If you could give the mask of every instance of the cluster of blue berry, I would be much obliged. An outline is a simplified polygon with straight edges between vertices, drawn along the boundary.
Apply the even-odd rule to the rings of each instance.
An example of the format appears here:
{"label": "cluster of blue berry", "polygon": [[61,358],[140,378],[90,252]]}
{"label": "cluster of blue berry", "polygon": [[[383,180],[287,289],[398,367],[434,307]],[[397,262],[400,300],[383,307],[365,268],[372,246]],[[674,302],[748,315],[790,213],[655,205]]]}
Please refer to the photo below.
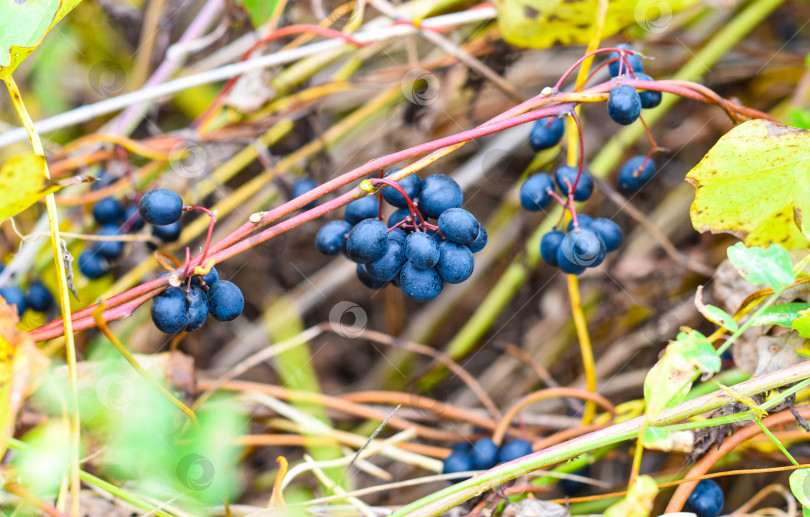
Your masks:
{"label": "cluster of blue berry", "polygon": [[[39,281],[34,281],[29,283],[27,292],[17,286],[11,285],[7,285],[0,287],[0,297],[4,298],[8,304],[16,306],[18,315],[21,316],[28,309],[44,313],[49,311],[54,304],[54,299],[51,293],[45,285]],[[4,265],[0,263],[0,274],[4,269]]]}
{"label": "cluster of blue berry", "polygon": [[381,198],[397,209],[387,218],[387,225],[381,220],[382,206],[378,196],[368,196],[352,202],[346,207],[344,220],[327,222],[316,235],[316,247],[322,254],[333,255],[342,252],[357,264],[356,273],[361,282],[369,288],[378,289],[390,283],[401,288],[405,295],[416,301],[426,302],[434,299],[441,293],[444,283],[454,284],[463,282],[472,274],[474,267],[473,254],[483,249],[487,242],[487,232],[471,213],[461,208],[463,201],[463,191],[452,178],[440,174],[428,176],[424,181],[414,174],[395,182],[383,179],[372,181],[383,186]]}
{"label": "cluster of blue berry", "polygon": [[[183,205],[179,195],[169,190],[159,189],[148,192],[144,195],[138,205],[124,206],[117,198],[107,197],[99,200],[92,210],[92,215],[99,228],[96,234],[105,237],[117,237],[124,233],[141,231],[148,221],[152,226],[152,235],[166,242],[174,242],[179,238],[181,229],[179,220],[182,213]],[[123,241],[108,240],[110,241],[95,241],[79,254],[78,266],[81,273],[88,278],[95,279],[102,277],[110,271],[111,263],[123,255],[125,246]]]}
{"label": "cluster of blue berry", "polygon": [[[531,212],[543,210],[556,200],[572,212],[572,220],[563,231],[553,230],[542,237],[539,250],[544,261],[570,274],[580,274],[589,267],[595,267],[602,263],[607,253],[616,250],[622,243],[621,229],[609,219],[596,219],[583,215],[576,216],[572,201],[583,202],[591,197],[594,187],[593,178],[582,165],[575,167],[565,165],[558,168],[554,176],[543,173],[534,174],[525,180],[520,190],[520,200],[523,207]],[[654,91],[639,91],[628,85],[619,84],[610,90],[607,105],[609,116],[619,124],[626,125],[633,123],[640,116],[642,108],[653,108],[661,103],[661,93]],[[618,180],[620,187],[627,191],[639,191],[655,174],[655,164],[650,156],[636,156],[626,162],[620,172]],[[537,152],[554,147],[560,142],[565,130],[564,121],[558,118],[539,119],[533,127],[529,139],[530,146]],[[608,66],[610,75],[615,78],[628,72],[639,80],[653,80],[643,72],[643,63],[637,54],[612,53]],[[626,45],[618,45],[621,50],[632,50]],[[561,196],[556,193],[555,187],[560,190]]]}
{"label": "cluster of blue berry", "polygon": [[451,474],[476,470],[487,470],[501,463],[505,463],[522,457],[532,453],[532,445],[528,441],[521,439],[512,440],[499,447],[489,438],[482,438],[471,444],[467,442],[460,442],[454,445],[450,456],[445,459],[443,466],[443,474]]}

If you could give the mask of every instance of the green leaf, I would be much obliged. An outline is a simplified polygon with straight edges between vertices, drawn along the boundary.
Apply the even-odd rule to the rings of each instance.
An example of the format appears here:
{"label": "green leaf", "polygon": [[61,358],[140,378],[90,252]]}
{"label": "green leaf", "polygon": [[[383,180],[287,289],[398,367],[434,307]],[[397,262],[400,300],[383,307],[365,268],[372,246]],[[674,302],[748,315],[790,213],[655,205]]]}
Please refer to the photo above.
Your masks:
{"label": "green leaf", "polygon": [[25,58],[33,52],[52,28],[71,10],[77,5],[80,0],[0,0],[0,79],[8,77]]}
{"label": "green leaf", "polygon": [[720,370],[721,362],[712,344],[699,332],[690,329],[679,333],[676,340],[669,344],[665,350],[663,355],[647,374],[644,384],[644,395],[646,403],[645,415],[649,419],[653,418],[666,408],[678,404],[687,396],[692,383],[701,373],[715,373]]}
{"label": "green leaf", "polygon": [[[536,48],[547,48],[557,43],[568,45],[588,43],[593,33],[594,14],[598,11],[599,0],[583,0],[575,2],[568,0],[496,0],[499,28],[504,40],[514,46]],[[672,14],[697,3],[697,0],[610,0],[603,30],[602,37],[606,38],[633,24],[637,24],[647,31],[655,31],[663,24],[667,23]]]}
{"label": "green leaf", "polygon": [[810,111],[804,109],[798,108],[792,108],[789,112],[789,119],[790,125],[798,128],[805,129],[810,129]]}
{"label": "green leaf", "polygon": [[800,316],[800,312],[810,309],[810,303],[798,302],[781,304],[770,307],[757,316],[752,318],[752,324],[756,326],[763,325],[777,325],[788,328],[792,328],[793,321]]}
{"label": "green leaf", "polygon": [[802,504],[805,509],[810,506],[810,469],[800,469],[793,471],[789,477],[789,483],[791,491],[798,501]]}
{"label": "green leaf", "polygon": [[634,483],[630,487],[627,496],[609,507],[604,513],[604,517],[648,517],[653,507],[654,500],[658,493],[658,486],[654,479],[649,476],[644,475],[638,477]]}
{"label": "green leaf", "polygon": [[733,317],[723,310],[718,307],[709,304],[704,307],[703,315],[708,319],[716,324],[725,328],[733,332],[737,331],[739,327]]}
{"label": "green leaf", "polygon": [[788,249],[806,248],[810,242],[800,227],[803,216],[810,220],[810,131],[795,128],[763,120],[753,120],[741,124],[722,137],[686,177],[697,189],[690,213],[693,226],[700,231],[724,232],[736,234],[750,246],[778,243]]}
{"label": "green leaf", "polygon": [[279,0],[240,0],[240,2],[247,12],[254,28],[258,27],[268,21],[276,6]]}
{"label": "green leaf", "polygon": [[802,337],[806,338],[810,338],[810,310],[805,310],[803,311],[799,311],[798,317],[794,319],[791,323],[790,327],[798,332]]}
{"label": "green leaf", "polygon": [[778,292],[795,282],[795,276],[789,254],[784,248],[778,245],[772,245],[766,248],[760,247],[747,247],[740,242],[728,248],[727,252],[729,259],[741,275],[750,283],[754,285],[765,284]]}

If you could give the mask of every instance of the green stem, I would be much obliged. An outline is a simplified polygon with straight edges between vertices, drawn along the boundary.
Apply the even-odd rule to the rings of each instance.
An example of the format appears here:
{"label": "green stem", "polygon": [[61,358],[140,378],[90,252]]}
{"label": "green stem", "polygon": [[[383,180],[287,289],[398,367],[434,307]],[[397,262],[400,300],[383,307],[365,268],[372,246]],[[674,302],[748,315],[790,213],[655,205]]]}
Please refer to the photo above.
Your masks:
{"label": "green stem", "polygon": [[760,428],[777,447],[794,465],[798,466],[799,464],[791,454],[787,450],[778,438],[775,437],[767,427],[763,425],[759,419],[755,420],[756,425]]}

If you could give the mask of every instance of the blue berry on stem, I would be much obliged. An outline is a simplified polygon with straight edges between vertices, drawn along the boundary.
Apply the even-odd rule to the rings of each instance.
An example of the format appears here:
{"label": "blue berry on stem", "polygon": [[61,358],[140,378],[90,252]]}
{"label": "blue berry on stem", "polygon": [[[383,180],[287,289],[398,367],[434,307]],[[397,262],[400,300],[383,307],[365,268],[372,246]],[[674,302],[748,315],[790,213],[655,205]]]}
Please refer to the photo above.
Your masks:
{"label": "blue berry on stem", "polygon": [[721,513],[724,503],[724,496],[721,488],[714,480],[701,480],[692,491],[686,502],[686,508],[695,513],[699,517],[716,517]]}
{"label": "blue berry on stem", "polygon": [[554,183],[549,175],[544,173],[539,173],[528,177],[521,186],[520,191],[520,200],[521,204],[526,210],[533,211],[539,211],[544,209],[551,203],[553,198],[550,193],[554,191]]}
{"label": "blue berry on stem", "polygon": [[93,206],[92,213],[94,220],[100,225],[113,223],[117,223],[124,215],[124,210],[120,202],[116,199],[112,197],[106,197],[101,199]]}
{"label": "blue berry on stem", "polygon": [[[394,211],[389,217],[387,221],[387,226],[390,228],[395,226],[399,223],[403,221],[411,215],[410,210],[406,208],[402,208]],[[417,221],[418,223],[418,214],[417,217]]]}
{"label": "blue berry on stem", "polygon": [[[624,54],[627,61],[628,62],[622,63],[622,73],[626,75],[631,75],[627,69],[627,63],[629,62],[630,66],[634,72],[638,73],[643,71],[643,60],[636,54]],[[611,60],[615,59],[617,60],[608,64],[610,77],[616,77],[619,75],[620,61],[616,58],[620,58],[619,53],[615,52],[611,52],[610,57]],[[623,43],[615,47],[627,50],[633,50],[631,46]]]}
{"label": "blue berry on stem", "polygon": [[188,316],[189,302],[185,293],[182,289],[175,287],[170,287],[154,297],[151,308],[151,315],[153,322],[158,329],[167,334],[176,334],[186,329],[188,322]]}
{"label": "blue berry on stem", "polygon": [[[317,187],[317,183],[309,178],[303,178],[298,180],[293,184],[292,191],[292,198],[296,198],[301,196],[312,190]],[[319,203],[316,201],[314,201],[302,207],[302,210],[308,210],[315,207]]]}
{"label": "blue berry on stem", "polygon": [[144,220],[154,225],[165,226],[176,222],[181,218],[183,205],[181,197],[176,193],[172,191],[164,189],[159,189],[150,191],[143,195],[138,205],[139,213]]}
{"label": "blue berry on stem", "polygon": [[[642,108],[647,109],[658,107],[662,100],[662,92],[653,90],[644,90],[639,92]],[[649,81],[653,81],[653,78],[646,74],[642,73],[637,73],[635,79]]]}
{"label": "blue berry on stem", "polygon": [[179,239],[181,232],[180,221],[175,221],[174,223],[163,225],[153,225],[152,230],[152,235],[160,239],[164,242],[174,242]]}
{"label": "blue berry on stem", "polygon": [[459,208],[451,208],[442,213],[438,220],[438,227],[440,232],[448,240],[459,244],[468,245],[475,241],[478,236],[481,227],[475,216],[466,210]]}
{"label": "blue berry on stem", "polygon": [[501,447],[498,453],[498,463],[505,463],[517,459],[532,453],[533,451],[531,443],[526,440],[520,439],[515,439],[501,446]]}
{"label": "blue berry on stem", "polygon": [[51,292],[49,290],[42,282],[36,281],[29,284],[26,296],[26,302],[27,306],[36,311],[41,312],[47,312],[54,304],[54,299]]}
{"label": "blue berry on stem", "polygon": [[125,224],[129,223],[128,229],[131,231],[136,232],[141,230],[145,227],[146,221],[140,216],[138,208],[136,205],[129,205],[124,212],[123,220]]}
{"label": "blue berry on stem", "polygon": [[560,231],[550,231],[541,238],[540,249],[541,256],[545,262],[553,266],[558,266],[557,255],[561,243],[566,234]]}
{"label": "blue berry on stem", "polygon": [[444,460],[443,465],[442,474],[453,474],[472,470],[472,458],[469,453],[459,452],[454,452]]}
{"label": "blue berry on stem", "polygon": [[426,217],[437,218],[447,209],[461,207],[463,203],[463,193],[460,187],[453,179],[446,175],[436,174],[427,177],[423,182],[421,191],[419,197],[419,209]]}
{"label": "blue berry on stem", "polygon": [[472,457],[473,470],[486,470],[495,466],[498,460],[498,447],[491,438],[482,438],[475,442],[473,446]]}
{"label": "blue berry on stem", "polygon": [[215,267],[212,267],[210,271],[206,274],[200,277],[196,276],[192,278],[192,285],[200,286],[201,284],[200,279],[209,287],[213,284],[219,280],[219,276],[218,272]]}
{"label": "blue berry on stem", "polygon": [[110,266],[106,259],[93,250],[86,249],[79,254],[78,261],[78,268],[83,275],[90,279],[99,279],[110,271]]}
{"label": "blue berry on stem", "polygon": [[474,261],[473,254],[467,246],[450,242],[442,242],[439,246],[440,254],[440,258],[435,268],[441,279],[446,283],[455,284],[465,281],[472,273],[474,269]]}
{"label": "blue berry on stem", "polygon": [[404,245],[406,239],[408,234],[403,230],[399,228],[394,229],[388,232],[388,239],[391,240],[396,241]]}
{"label": "blue berry on stem", "polygon": [[368,271],[366,264],[357,264],[356,269],[356,274],[361,283],[370,289],[380,289],[386,286],[388,282],[379,280],[371,276]]}
{"label": "blue berry on stem", "polygon": [[656,166],[654,161],[646,156],[637,156],[628,160],[622,167],[618,177],[618,181],[620,188],[631,192],[639,190],[651,180],[655,173]]}
{"label": "blue berry on stem", "polygon": [[411,262],[407,262],[402,268],[400,275],[400,286],[404,294],[411,299],[420,302],[428,302],[438,297],[442,290],[442,280],[434,268],[426,269],[419,269]]}
{"label": "blue berry on stem", "polygon": [[576,185],[573,196],[575,201],[584,201],[590,198],[592,194],[594,186],[593,180],[589,173],[583,168],[578,184],[576,181],[579,169],[578,166],[569,166],[565,165],[560,167],[555,174],[555,180],[561,192],[567,197],[569,193],[569,184],[572,186]]}
{"label": "blue berry on stem", "polygon": [[357,224],[351,231],[348,236],[346,244],[346,252],[349,258],[357,263],[364,264],[379,259],[384,254],[388,239],[388,232],[385,224],[376,219],[365,219]]}
{"label": "blue berry on stem", "polygon": [[24,293],[19,287],[8,285],[0,288],[0,296],[2,296],[8,304],[16,306],[18,315],[21,316],[27,308],[26,297]]}
{"label": "blue berry on stem", "polygon": [[378,259],[366,264],[366,270],[370,276],[380,281],[387,282],[391,281],[396,277],[407,260],[405,253],[405,246],[400,242],[389,237],[384,254]]}
{"label": "blue berry on stem", "polygon": [[319,229],[315,239],[316,249],[322,254],[331,256],[339,253],[345,250],[347,238],[353,226],[349,222],[342,220],[335,220],[327,223]]}
{"label": "blue berry on stem", "polygon": [[[95,241],[94,248],[97,253],[109,260],[113,260],[121,256],[124,251],[124,242],[120,241]],[[107,237],[115,237],[120,236],[120,231],[117,224],[106,224],[97,233],[98,236]]]}
{"label": "blue berry on stem", "polygon": [[592,230],[585,228],[581,228],[568,233],[563,239],[560,245],[557,256],[558,263],[562,269],[563,260],[560,257],[561,253],[566,262],[582,267],[594,267],[604,259],[605,245],[601,238]]}
{"label": "blue berry on stem", "polygon": [[602,218],[598,218],[589,223],[587,227],[598,234],[602,239],[605,245],[606,252],[612,252],[619,248],[622,242],[622,232],[618,225],[612,220]]}
{"label": "blue berry on stem", "polygon": [[559,118],[549,118],[538,119],[532,128],[529,139],[529,144],[535,152],[551,148],[558,144],[564,134],[565,126],[563,119]]}
{"label": "blue berry on stem", "polygon": [[628,85],[620,85],[611,89],[608,99],[607,106],[609,116],[617,123],[623,125],[630,125],[638,119],[642,109],[641,100],[638,92],[632,87]]}
{"label": "blue berry on stem", "polygon": [[[594,218],[586,214],[577,214],[577,221],[580,228],[584,228],[589,227],[594,220]],[[571,232],[574,227],[574,223],[572,218],[568,224],[566,228],[566,232]]]}
{"label": "blue berry on stem", "polygon": [[482,250],[486,247],[488,240],[488,235],[484,226],[482,224],[480,227],[479,234],[475,241],[474,241],[468,245],[469,249],[474,253],[476,253]]}
{"label": "blue berry on stem", "polygon": [[190,332],[197,330],[202,327],[206,320],[209,309],[207,297],[205,292],[200,286],[192,284],[191,288],[187,296],[188,300],[188,306],[187,323],[184,330]]}
{"label": "blue berry on stem", "polygon": [[229,321],[234,319],[241,314],[244,308],[244,298],[242,292],[234,283],[224,280],[218,280],[212,284],[207,293],[209,311],[212,317],[219,321]]}
{"label": "blue berry on stem", "polygon": [[[422,179],[416,174],[411,174],[397,182],[404,190],[412,201],[418,197],[422,187]],[[384,186],[382,189],[383,198],[391,205],[398,208],[408,208],[408,203],[404,196],[394,188],[390,186]],[[387,177],[401,169],[394,169],[386,174]]]}
{"label": "blue berry on stem", "polygon": [[405,243],[405,252],[407,259],[413,263],[418,269],[429,269],[436,265],[440,257],[440,253],[438,244],[434,238],[423,232],[415,232],[407,236]]}
{"label": "blue berry on stem", "polygon": [[377,218],[379,211],[379,200],[377,195],[371,195],[356,200],[346,205],[344,219],[353,225],[356,225],[362,221],[368,219]]}

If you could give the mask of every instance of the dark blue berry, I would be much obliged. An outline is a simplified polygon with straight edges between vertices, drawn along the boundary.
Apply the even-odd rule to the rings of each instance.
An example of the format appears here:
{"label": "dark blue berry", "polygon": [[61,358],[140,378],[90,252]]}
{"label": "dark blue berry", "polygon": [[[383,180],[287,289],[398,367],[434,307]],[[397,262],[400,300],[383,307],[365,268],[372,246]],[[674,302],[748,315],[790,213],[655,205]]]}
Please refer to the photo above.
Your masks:
{"label": "dark blue berry", "polygon": [[[640,57],[636,54],[624,54],[627,61],[634,72],[638,73],[643,71],[643,63]],[[616,61],[609,63],[609,73],[611,77],[615,77],[619,75],[620,61],[615,58],[619,58],[619,53],[615,52],[611,52],[610,56],[611,60],[616,59]],[[620,44],[615,47],[620,49],[632,50],[631,46],[627,44]],[[626,75],[631,75],[627,69],[627,63],[622,63],[622,73]]]}
{"label": "dark blue berry", "polygon": [[501,446],[501,447],[498,453],[498,462],[503,463],[511,461],[522,457],[531,454],[533,451],[531,443],[522,439],[515,439]]}
{"label": "dark blue berry", "polygon": [[699,517],[715,517],[721,513],[724,503],[724,496],[721,488],[714,480],[701,480],[695,487],[688,498],[686,504],[686,508],[695,513]]}
{"label": "dark blue berry", "polygon": [[455,452],[444,460],[442,474],[452,474],[470,471],[472,470],[472,458],[470,454],[461,452]]}
{"label": "dark blue berry", "polygon": [[621,85],[615,87],[610,91],[607,104],[608,114],[614,121],[622,125],[630,125],[638,119],[642,108],[640,96],[634,88],[628,85]]}
{"label": "dark blue berry", "polygon": [[25,311],[27,307],[26,298],[24,293],[19,287],[8,285],[0,288],[0,296],[2,296],[8,304],[16,306],[17,310],[18,316],[22,315]]}
{"label": "dark blue berry", "polygon": [[[124,251],[124,242],[120,241],[96,241],[94,245],[94,250],[100,255],[109,260],[113,260],[121,256]],[[98,236],[107,237],[116,237],[120,236],[120,231],[117,224],[108,224],[101,227],[101,228],[97,233]]]}
{"label": "dark blue berry", "polygon": [[584,267],[595,267],[604,257],[605,249],[605,245],[601,238],[593,231],[587,228],[580,228],[579,230],[570,232],[563,238],[557,255],[558,263],[562,263],[560,256],[562,253],[567,262]]}
{"label": "dark blue berry", "polygon": [[463,193],[459,185],[451,178],[445,175],[437,174],[427,177],[423,182],[419,198],[419,209],[426,217],[438,218],[446,209],[462,207],[463,202]]}
{"label": "dark blue berry", "polygon": [[408,234],[404,230],[397,228],[388,232],[388,239],[391,240],[396,241],[404,245],[406,239]]}
{"label": "dark blue berry", "polygon": [[190,332],[197,330],[202,327],[206,320],[209,308],[206,294],[202,287],[192,284],[191,288],[187,296],[188,300],[188,308],[187,323],[184,330]]}
{"label": "dark blue berry", "polygon": [[602,239],[605,244],[605,248],[606,252],[612,252],[619,248],[622,242],[622,232],[618,225],[612,220],[601,218],[593,220],[588,226],[589,229],[597,233]]}
{"label": "dark blue berry", "polygon": [[129,205],[125,210],[123,218],[124,223],[129,231],[137,232],[143,229],[146,223],[139,213],[138,207],[135,205]]}
{"label": "dark blue berry", "polygon": [[[586,214],[577,214],[577,221],[580,228],[584,228],[589,227],[594,220],[594,218]],[[567,232],[571,232],[574,227],[574,223],[572,218],[568,224],[566,230]]]}
{"label": "dark blue berry", "polygon": [[496,465],[498,458],[498,448],[491,438],[482,438],[475,442],[473,446],[472,457],[473,470],[488,470]]}
{"label": "dark blue berry", "polygon": [[100,225],[116,223],[123,217],[124,213],[121,203],[116,199],[112,197],[105,197],[98,201],[94,206],[92,210],[92,214],[95,221]]}
{"label": "dark blue berry", "polygon": [[158,225],[163,226],[178,222],[182,214],[183,203],[181,197],[176,193],[172,191],[164,189],[159,189],[150,191],[143,195],[138,205],[139,213],[144,220],[154,225]]}
{"label": "dark blue berry", "polygon": [[200,279],[202,279],[206,286],[210,286],[219,280],[219,276],[218,272],[215,267],[212,267],[210,271],[206,274],[199,277],[192,277],[192,285],[200,286],[201,284]]}
{"label": "dark blue berry", "polygon": [[349,258],[355,262],[363,264],[379,259],[384,254],[387,243],[388,232],[384,223],[376,219],[366,219],[359,222],[351,231],[348,236],[346,244],[346,252]]}
{"label": "dark blue berry", "polygon": [[438,244],[434,238],[423,232],[415,232],[407,236],[405,243],[405,252],[407,259],[420,269],[429,269],[434,267],[440,258],[440,254]]}
{"label": "dark blue berry", "polygon": [[529,144],[535,152],[551,148],[558,144],[564,134],[565,126],[563,119],[556,118],[544,118],[536,121],[531,131],[529,139]]}
{"label": "dark blue berry", "polygon": [[442,281],[435,269],[419,269],[411,262],[407,262],[403,267],[400,274],[400,286],[404,294],[411,299],[420,302],[428,302],[438,297],[442,290]]}
{"label": "dark blue berry", "polygon": [[[642,108],[646,109],[658,107],[662,100],[662,92],[653,90],[645,90],[639,91],[639,95],[641,102]],[[642,73],[637,73],[636,76],[637,80],[653,81],[653,78],[646,74]]]}
{"label": "dark blue berry", "polygon": [[[296,198],[301,196],[312,190],[317,187],[317,183],[312,180],[308,178],[303,178],[298,180],[293,184],[292,191],[292,198]],[[308,210],[318,205],[317,199],[302,207],[302,210]]]}
{"label": "dark blue berry", "polygon": [[327,223],[319,229],[315,241],[316,249],[321,253],[325,255],[334,255],[345,250],[347,237],[353,226],[349,222],[342,220],[335,220]]}
{"label": "dark blue berry", "polygon": [[573,274],[578,275],[585,271],[586,267],[573,262],[569,259],[567,254],[563,252],[562,242],[561,240],[560,246],[557,250],[557,257],[556,255],[557,266],[564,272],[568,274]]}
{"label": "dark blue berry", "polygon": [[[391,214],[388,219],[387,224],[389,228],[396,226],[400,222],[405,220],[411,216],[409,209],[405,208],[400,208],[402,209],[398,209]],[[417,221],[418,223],[418,214],[417,217]]]}
{"label": "dark blue berry", "polygon": [[[397,182],[404,190],[412,201],[418,197],[422,187],[422,179],[416,174],[411,174]],[[390,186],[385,186],[382,190],[383,197],[390,205],[400,208],[408,208],[408,203],[404,196],[394,188]],[[396,169],[385,174],[388,176],[400,170]]]}
{"label": "dark blue berry", "polygon": [[459,244],[468,245],[475,241],[478,236],[480,229],[480,225],[474,216],[469,212],[460,208],[451,208],[442,213],[438,220],[438,228],[442,235],[448,240]]}
{"label": "dark blue berry", "polygon": [[346,205],[344,219],[353,225],[356,225],[366,219],[377,218],[379,211],[379,199],[375,194],[358,199]]}
{"label": "dark blue berry", "polygon": [[386,286],[387,282],[378,280],[370,275],[365,264],[357,264],[356,270],[356,274],[361,283],[370,289],[380,289]]}
{"label": "dark blue berry", "polygon": [[176,334],[186,329],[188,322],[188,316],[189,302],[185,293],[182,289],[175,287],[169,287],[154,298],[151,307],[151,315],[153,322],[158,329],[167,334]]}
{"label": "dark blue berry", "polygon": [[476,253],[484,249],[487,244],[488,240],[488,235],[484,226],[482,224],[480,227],[479,234],[475,241],[474,241],[468,245],[469,249],[474,253]]}
{"label": "dark blue berry", "polygon": [[623,165],[618,177],[619,187],[627,191],[635,191],[639,190],[651,180],[655,173],[656,166],[653,160],[645,156],[637,156],[630,159]]}
{"label": "dark blue berry", "polygon": [[584,201],[590,198],[592,194],[594,186],[593,180],[589,173],[583,168],[578,183],[576,181],[579,170],[577,166],[571,166],[563,165],[555,172],[555,179],[558,186],[562,193],[567,197],[569,193],[569,182],[571,186],[576,185],[574,192],[574,201]]}
{"label": "dark blue berry", "polygon": [[42,282],[37,281],[29,284],[26,296],[26,303],[29,308],[39,312],[46,312],[54,305],[54,299],[51,292],[49,290]]}
{"label": "dark blue berry", "polygon": [[152,230],[152,235],[160,239],[164,242],[174,242],[178,240],[181,234],[181,227],[179,221],[175,221],[174,223],[163,225],[153,225]]}
{"label": "dark blue berry", "polygon": [[526,210],[533,211],[539,211],[545,209],[551,202],[553,198],[550,193],[554,191],[554,184],[549,174],[539,173],[528,177],[521,186],[520,191],[520,200],[521,204]]}
{"label": "dark blue berry", "polygon": [[402,243],[392,239],[389,237],[384,254],[378,259],[366,264],[366,269],[369,275],[377,280],[385,282],[391,281],[396,277],[407,260],[405,254],[405,247]]}
{"label": "dark blue berry", "polygon": [[474,269],[474,261],[473,254],[467,246],[450,242],[442,242],[439,246],[440,254],[440,258],[435,268],[441,279],[446,283],[455,284],[465,281],[472,273]]}
{"label": "dark blue berry", "polygon": [[540,254],[544,261],[550,265],[554,266],[558,266],[557,255],[561,243],[566,234],[560,231],[550,231],[541,238],[540,245]]}
{"label": "dark blue berry", "polygon": [[84,250],[79,254],[78,261],[78,268],[83,275],[90,279],[99,279],[110,271],[110,266],[106,259],[93,250]]}
{"label": "dark blue berry", "polygon": [[244,298],[242,292],[234,283],[224,280],[219,280],[211,285],[207,293],[209,311],[212,317],[219,321],[228,321],[232,320],[241,314],[244,308]]}

